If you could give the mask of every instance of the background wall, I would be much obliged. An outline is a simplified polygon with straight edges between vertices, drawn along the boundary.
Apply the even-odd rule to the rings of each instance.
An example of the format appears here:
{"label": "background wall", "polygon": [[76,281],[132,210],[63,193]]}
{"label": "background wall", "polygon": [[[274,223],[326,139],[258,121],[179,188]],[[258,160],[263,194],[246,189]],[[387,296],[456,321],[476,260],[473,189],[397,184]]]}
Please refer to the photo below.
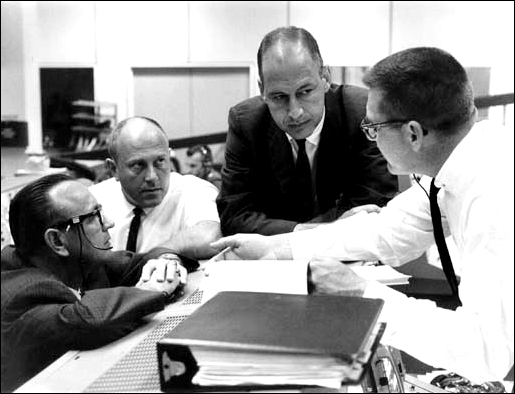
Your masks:
{"label": "background wall", "polygon": [[[1,117],[15,117],[29,122],[29,140],[28,153],[42,151],[39,67],[93,67],[95,100],[118,104],[118,120],[133,115],[136,108],[135,100],[138,68],[191,68],[191,76],[203,68],[249,69],[248,78],[242,78],[237,87],[229,92],[216,89],[200,90],[209,96],[208,102],[221,103],[216,111],[224,111],[223,116],[190,124],[201,124],[177,131],[181,136],[225,130],[230,94],[236,98],[257,94],[255,59],[258,45],[263,35],[277,26],[295,25],[307,28],[318,39],[325,62],[332,66],[369,66],[391,53],[412,46],[428,45],[437,46],[449,51],[466,67],[491,66],[490,94],[513,92],[514,51],[513,2],[415,2],[387,1],[363,2],[229,1],[123,2],[18,2],[2,1],[1,64],[2,68]],[[178,97],[185,106],[191,105],[190,98]],[[187,94],[198,94],[198,88],[192,88]]]}
{"label": "background wall", "polygon": [[22,10],[19,4],[12,2],[1,2],[1,113],[2,117],[7,116],[25,118],[25,112],[23,54]]}

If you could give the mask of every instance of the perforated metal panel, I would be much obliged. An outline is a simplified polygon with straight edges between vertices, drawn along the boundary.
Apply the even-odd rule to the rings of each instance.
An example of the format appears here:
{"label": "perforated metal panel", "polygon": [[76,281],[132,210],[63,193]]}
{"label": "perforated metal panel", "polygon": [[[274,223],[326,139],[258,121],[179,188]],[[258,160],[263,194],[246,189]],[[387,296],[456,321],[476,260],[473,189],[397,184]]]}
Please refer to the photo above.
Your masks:
{"label": "perforated metal panel", "polygon": [[167,318],[133,349],[85,390],[85,392],[123,392],[146,391],[160,391],[159,377],[158,372],[156,342],[160,339],[188,316],[186,315],[181,315]]}
{"label": "perforated metal panel", "polygon": [[184,301],[182,305],[191,305],[200,304],[202,300],[203,295],[203,291],[200,291],[198,290],[194,292],[185,300]]}
{"label": "perforated metal panel", "polygon": [[[156,342],[160,339],[187,317],[188,315],[182,314],[180,315],[167,317],[164,321],[153,330],[134,348],[88,387],[84,392],[133,392],[137,391],[160,392],[157,357]],[[201,303],[203,291],[194,291],[181,305],[192,305]]]}

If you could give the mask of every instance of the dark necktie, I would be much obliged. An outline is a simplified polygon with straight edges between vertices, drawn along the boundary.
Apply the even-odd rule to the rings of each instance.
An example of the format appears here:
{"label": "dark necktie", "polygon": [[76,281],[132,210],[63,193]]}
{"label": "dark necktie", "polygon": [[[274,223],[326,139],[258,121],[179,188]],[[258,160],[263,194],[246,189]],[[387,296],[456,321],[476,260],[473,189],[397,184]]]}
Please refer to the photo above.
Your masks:
{"label": "dark necktie", "polygon": [[431,214],[435,240],[440,257],[442,267],[453,294],[459,298],[458,289],[458,284],[449,253],[445,240],[441,219],[441,215],[437,200],[437,195],[440,188],[436,187],[433,178],[430,188],[430,197],[429,195]]}
{"label": "dark necktie", "polygon": [[141,214],[143,213],[143,209],[139,207],[135,207],[133,210],[134,216],[131,221],[130,225],[129,234],[127,239],[126,250],[134,252],[136,251],[136,243],[139,229],[141,221]]}
{"label": "dark necktie", "polygon": [[299,139],[296,140],[298,147],[298,152],[296,164],[296,172],[299,183],[299,196],[298,196],[301,207],[301,221],[306,221],[312,219],[313,211],[312,182],[311,184],[311,170],[308,157],[306,152],[305,145],[306,139]]}

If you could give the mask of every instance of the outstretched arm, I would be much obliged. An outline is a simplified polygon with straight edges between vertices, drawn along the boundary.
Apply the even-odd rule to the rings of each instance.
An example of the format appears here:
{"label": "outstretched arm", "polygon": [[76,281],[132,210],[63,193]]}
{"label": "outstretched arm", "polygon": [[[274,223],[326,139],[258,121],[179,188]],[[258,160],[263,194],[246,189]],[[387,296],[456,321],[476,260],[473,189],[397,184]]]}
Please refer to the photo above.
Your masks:
{"label": "outstretched arm", "polygon": [[229,246],[231,250],[224,254],[225,259],[246,259],[255,260],[262,259],[283,260],[292,259],[291,251],[288,240],[284,235],[266,236],[255,234],[236,234],[236,235],[225,237],[211,244],[212,247],[219,251]]}
{"label": "outstretched arm", "polygon": [[212,256],[218,251],[209,245],[221,237],[220,225],[218,222],[206,220],[207,221],[202,221],[189,228],[185,228],[172,238],[160,245],[161,247],[165,247],[171,249],[177,253],[187,256],[194,259],[204,259]]}

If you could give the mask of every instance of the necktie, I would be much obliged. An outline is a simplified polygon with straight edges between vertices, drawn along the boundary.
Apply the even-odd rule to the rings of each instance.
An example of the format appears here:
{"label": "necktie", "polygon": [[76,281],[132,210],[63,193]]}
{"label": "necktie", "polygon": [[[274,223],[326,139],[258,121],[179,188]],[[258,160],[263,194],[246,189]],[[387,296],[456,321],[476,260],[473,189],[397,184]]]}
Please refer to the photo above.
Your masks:
{"label": "necktie", "polygon": [[296,140],[298,147],[298,152],[296,164],[296,172],[299,183],[299,196],[298,196],[301,208],[300,220],[303,221],[311,220],[313,213],[313,203],[311,177],[311,169],[305,147],[305,138]]}
{"label": "necktie", "polygon": [[458,289],[458,284],[449,253],[445,240],[441,219],[441,214],[438,206],[437,195],[440,188],[436,187],[433,179],[431,183],[429,199],[435,240],[440,257],[442,267],[453,294],[459,298]]}
{"label": "necktie", "polygon": [[143,213],[143,209],[139,207],[135,207],[133,210],[134,216],[131,221],[130,226],[129,233],[126,246],[126,250],[134,252],[136,251],[136,243],[139,229],[141,221],[141,214]]}

